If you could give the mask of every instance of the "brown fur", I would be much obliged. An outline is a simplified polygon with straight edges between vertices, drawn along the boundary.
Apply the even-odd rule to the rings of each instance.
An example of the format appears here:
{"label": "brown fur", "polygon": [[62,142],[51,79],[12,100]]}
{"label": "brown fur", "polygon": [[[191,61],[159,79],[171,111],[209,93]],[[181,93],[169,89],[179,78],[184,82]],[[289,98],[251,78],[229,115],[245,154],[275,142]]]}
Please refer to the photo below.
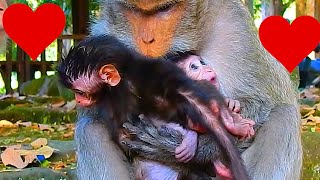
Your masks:
{"label": "brown fur", "polygon": [[[216,69],[226,96],[240,101],[243,106],[242,114],[246,117],[254,120],[262,125],[253,144],[244,152],[242,156],[252,179],[258,180],[271,179],[299,179],[302,162],[302,150],[300,136],[300,117],[297,106],[297,94],[285,68],[264,49],[259,41],[253,21],[249,13],[240,0],[185,0],[187,4],[181,20],[175,30],[173,38],[169,38],[169,47],[162,47],[170,52],[195,50],[202,56],[204,60]],[[108,34],[114,35],[128,46],[147,55],[146,49],[140,49],[136,43],[129,22],[117,5],[118,0],[102,0],[102,16],[91,27],[91,35]],[[107,173],[106,169],[97,168],[99,173],[95,172],[88,172],[81,168],[79,172],[92,174]],[[86,143],[86,141],[77,141],[80,146]],[[80,164],[85,164],[89,161],[84,159]],[[161,28],[161,23],[156,28]]]}

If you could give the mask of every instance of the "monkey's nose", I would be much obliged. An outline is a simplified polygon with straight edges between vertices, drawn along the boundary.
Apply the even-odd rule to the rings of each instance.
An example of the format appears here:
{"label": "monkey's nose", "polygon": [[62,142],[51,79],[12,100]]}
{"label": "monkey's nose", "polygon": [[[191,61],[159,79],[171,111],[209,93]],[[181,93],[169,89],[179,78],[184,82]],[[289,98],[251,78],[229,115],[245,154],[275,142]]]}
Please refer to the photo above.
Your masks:
{"label": "monkey's nose", "polygon": [[155,41],[154,38],[146,39],[144,37],[143,42],[146,44],[150,44],[154,42]]}
{"label": "monkey's nose", "polygon": [[154,42],[155,41],[154,36],[154,34],[152,30],[148,29],[143,29],[142,34],[142,41],[146,44],[150,44]]}

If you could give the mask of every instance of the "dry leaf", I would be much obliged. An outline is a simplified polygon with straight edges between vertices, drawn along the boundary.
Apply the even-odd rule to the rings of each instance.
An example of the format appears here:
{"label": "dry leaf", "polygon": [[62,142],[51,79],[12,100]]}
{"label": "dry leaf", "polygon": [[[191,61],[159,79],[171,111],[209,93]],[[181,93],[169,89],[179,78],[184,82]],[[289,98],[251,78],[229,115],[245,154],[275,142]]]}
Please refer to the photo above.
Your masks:
{"label": "dry leaf", "polygon": [[10,94],[6,95],[4,95],[0,96],[0,100],[6,99],[7,98],[11,98],[13,96]]}
{"label": "dry leaf", "polygon": [[51,155],[52,155],[54,151],[59,151],[56,149],[54,149],[48,146],[44,146],[37,150],[35,150],[37,155],[44,155],[46,159],[47,158],[51,157]]}
{"label": "dry leaf", "polygon": [[54,108],[58,108],[64,105],[65,105],[65,101],[64,100],[60,100],[60,101],[55,102],[51,104],[51,107]]}
{"label": "dry leaf", "polygon": [[0,127],[11,127],[15,125],[11,122],[6,120],[0,120]]}
{"label": "dry leaf", "polygon": [[31,141],[31,138],[29,137],[26,138],[21,140],[16,140],[16,142],[21,143],[23,143],[27,141]]}
{"label": "dry leaf", "polygon": [[67,166],[64,162],[60,161],[58,162],[56,162],[52,163],[52,167],[53,165],[52,169],[59,170],[66,167]]}
{"label": "dry leaf", "polygon": [[315,110],[314,109],[312,110],[303,116],[303,118],[308,117],[315,113]]}
{"label": "dry leaf", "polygon": [[34,160],[36,156],[34,156],[36,155],[31,153],[25,156],[25,161],[23,161],[18,151],[20,150],[15,150],[12,148],[7,148],[1,155],[2,163],[5,165],[11,165],[16,167],[17,168],[21,169],[25,167]]}
{"label": "dry leaf", "polygon": [[59,125],[57,129],[58,133],[60,131],[65,131],[63,130],[69,129],[65,126],[61,125]]}
{"label": "dry leaf", "polygon": [[67,104],[62,108],[65,108],[66,111],[70,111],[75,109],[77,104],[75,100],[74,100],[67,102]]}
{"label": "dry leaf", "polygon": [[31,145],[34,149],[37,149],[43,146],[47,145],[47,143],[48,143],[46,138],[38,138],[38,139],[32,142]]}
{"label": "dry leaf", "polygon": [[63,137],[66,138],[73,137],[74,133],[75,132],[71,131],[69,132],[64,134]]}
{"label": "dry leaf", "polygon": [[12,145],[7,147],[7,148],[11,148],[17,150],[21,149],[22,145],[20,144],[15,144],[17,145]]}
{"label": "dry leaf", "polygon": [[50,125],[42,124],[38,124],[39,129],[42,130],[48,130],[52,132],[54,132],[54,130]]}
{"label": "dry leaf", "polygon": [[39,155],[43,155],[46,157],[44,158],[49,158],[53,153],[55,151],[59,151],[56,149],[54,149],[48,146],[44,146],[36,150],[17,150],[17,151],[20,155],[24,155],[25,156],[31,154]]}
{"label": "dry leaf", "polygon": [[20,126],[28,127],[32,126],[32,122],[17,122],[16,124]]}

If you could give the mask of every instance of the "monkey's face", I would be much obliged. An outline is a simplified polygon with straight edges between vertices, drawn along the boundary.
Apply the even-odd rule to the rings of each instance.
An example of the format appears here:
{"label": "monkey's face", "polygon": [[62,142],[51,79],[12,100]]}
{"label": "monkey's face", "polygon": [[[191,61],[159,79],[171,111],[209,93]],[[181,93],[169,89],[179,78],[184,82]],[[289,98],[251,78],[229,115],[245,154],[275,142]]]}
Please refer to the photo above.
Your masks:
{"label": "monkey's face", "polygon": [[195,80],[205,80],[210,81],[218,90],[219,88],[219,84],[217,81],[217,76],[214,70],[203,62],[204,61],[201,61],[200,57],[195,55],[191,55],[185,60],[178,63],[178,66],[184,70],[189,77]]}
{"label": "monkey's face", "polygon": [[79,78],[75,80],[71,83],[72,85],[71,89],[72,89],[75,94],[75,98],[78,105],[85,107],[88,107],[96,103],[103,94],[101,96],[102,87],[105,86],[112,87],[118,85],[121,79],[118,70],[113,65],[109,64],[103,66],[98,70],[94,70],[91,72],[87,72],[79,76]]}
{"label": "monkey's face", "polygon": [[101,83],[102,85],[102,81],[99,81],[99,80],[98,76],[90,76],[81,75],[83,76],[78,76],[80,77],[72,82],[71,81],[72,86],[71,88],[75,94],[75,99],[78,105],[82,106],[83,107],[88,107],[92,105],[96,102],[96,100],[93,95],[94,94],[99,90],[100,86]]}
{"label": "monkey's face", "polygon": [[124,10],[124,14],[130,26],[134,42],[136,47],[139,52],[146,56],[153,57],[157,57],[161,56],[167,52],[171,46],[174,38],[178,23],[181,21],[182,17],[185,12],[186,3],[185,1],[163,0],[130,0],[123,2]]}
{"label": "monkey's face", "polygon": [[0,0],[0,31],[3,30],[3,23],[2,22],[4,10],[7,8],[7,5],[5,0]]}

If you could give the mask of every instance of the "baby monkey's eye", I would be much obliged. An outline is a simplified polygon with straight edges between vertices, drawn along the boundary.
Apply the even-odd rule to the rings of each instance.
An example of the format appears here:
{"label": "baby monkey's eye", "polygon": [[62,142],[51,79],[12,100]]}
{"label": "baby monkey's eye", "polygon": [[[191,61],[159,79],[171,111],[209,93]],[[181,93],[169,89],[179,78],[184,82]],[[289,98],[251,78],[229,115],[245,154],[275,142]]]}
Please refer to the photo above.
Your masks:
{"label": "baby monkey's eye", "polygon": [[3,11],[4,9],[0,7],[0,11]]}
{"label": "baby monkey's eye", "polygon": [[193,70],[198,70],[199,68],[199,66],[195,64],[191,63],[193,64],[190,64],[190,69]]}
{"label": "baby monkey's eye", "polygon": [[76,94],[77,94],[84,97],[88,97],[87,93],[84,92],[79,90],[74,90]]}

